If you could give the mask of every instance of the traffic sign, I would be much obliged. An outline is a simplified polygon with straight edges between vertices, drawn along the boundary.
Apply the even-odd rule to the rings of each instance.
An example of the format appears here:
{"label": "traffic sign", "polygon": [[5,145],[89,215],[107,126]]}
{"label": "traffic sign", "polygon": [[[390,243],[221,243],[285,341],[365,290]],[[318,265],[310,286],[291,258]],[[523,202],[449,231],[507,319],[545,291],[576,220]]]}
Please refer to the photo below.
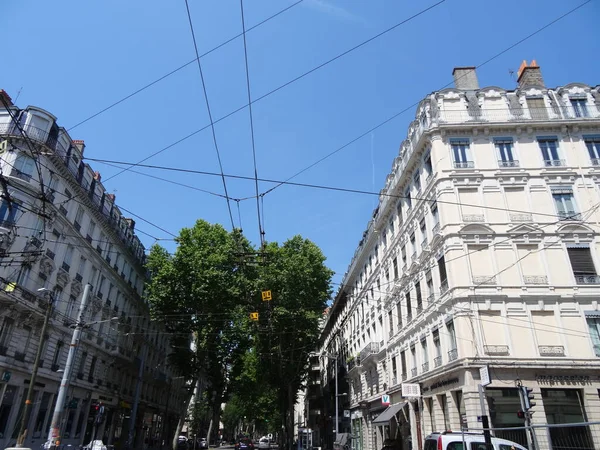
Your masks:
{"label": "traffic sign", "polygon": [[251,312],[250,315],[250,319],[254,321],[258,321],[259,319],[259,313],[257,312]]}
{"label": "traffic sign", "polygon": [[402,383],[402,396],[405,397],[419,397],[420,395],[420,385],[416,383]]}
{"label": "traffic sign", "polygon": [[383,396],[382,394],[381,401],[382,405],[387,406],[391,405],[390,404],[390,396],[386,394],[384,394]]}
{"label": "traffic sign", "polygon": [[265,290],[267,291],[262,291],[262,300],[265,301],[271,301],[272,299],[272,295],[271,290]]}
{"label": "traffic sign", "polygon": [[479,369],[480,377],[480,385],[484,387],[490,384],[491,382],[488,366],[484,366]]}
{"label": "traffic sign", "polygon": [[17,283],[13,282],[11,282],[6,285],[5,290],[7,292],[13,292],[15,289],[17,285]]}

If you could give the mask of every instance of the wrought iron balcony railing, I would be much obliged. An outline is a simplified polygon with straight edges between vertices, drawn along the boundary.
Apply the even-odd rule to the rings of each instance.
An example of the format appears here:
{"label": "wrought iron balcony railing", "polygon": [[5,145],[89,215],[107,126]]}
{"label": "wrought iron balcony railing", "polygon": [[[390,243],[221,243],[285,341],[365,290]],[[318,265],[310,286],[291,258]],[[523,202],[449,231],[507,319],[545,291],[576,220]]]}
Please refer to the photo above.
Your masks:
{"label": "wrought iron balcony railing", "polygon": [[457,359],[458,357],[458,353],[456,348],[452,349],[448,352],[448,359],[449,361],[453,361]]}
{"label": "wrought iron balcony railing", "polygon": [[505,356],[509,355],[509,347],[506,345],[484,345],[484,353],[491,356]]}
{"label": "wrought iron balcony railing", "polygon": [[435,357],[433,361],[434,361],[434,367],[436,368],[441,366],[442,362],[442,357],[440,356],[436,356],[438,357]]}
{"label": "wrought iron balcony railing", "polygon": [[596,275],[576,275],[575,277],[577,285],[578,284],[600,284],[600,276]]}
{"label": "wrought iron balcony railing", "polygon": [[453,164],[455,169],[461,169],[474,168],[474,163],[473,161],[469,161],[459,162],[455,161]]}
{"label": "wrought iron balcony railing", "polygon": [[520,167],[520,164],[518,160],[505,161],[503,160],[498,160],[498,166],[501,168],[511,168]]}

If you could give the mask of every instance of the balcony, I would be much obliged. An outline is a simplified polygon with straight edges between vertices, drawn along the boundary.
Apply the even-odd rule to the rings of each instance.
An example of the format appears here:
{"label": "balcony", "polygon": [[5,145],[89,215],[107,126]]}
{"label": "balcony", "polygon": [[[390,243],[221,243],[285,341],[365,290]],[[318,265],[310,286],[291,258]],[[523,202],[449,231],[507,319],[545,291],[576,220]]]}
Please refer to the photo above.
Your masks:
{"label": "balcony", "polygon": [[48,257],[53,260],[55,258],[55,254],[52,250],[48,249],[47,248],[45,253],[47,257],[48,255]]}
{"label": "balcony", "polygon": [[70,270],[70,265],[65,262],[63,262],[61,266],[61,267],[64,271],[68,273]]}
{"label": "balcony", "polygon": [[484,353],[491,356],[508,356],[509,354],[509,347],[506,345],[484,345]]}
{"label": "balcony", "polygon": [[442,362],[442,357],[440,356],[436,356],[438,357],[435,357],[433,361],[434,361],[434,367],[436,368],[441,366]]}
{"label": "balcony", "polygon": [[458,353],[456,348],[452,349],[448,352],[448,359],[449,361],[453,361],[457,359],[458,357]]}
{"label": "balcony", "polygon": [[532,222],[532,214],[528,213],[514,214],[511,213],[509,216],[511,222]]}
{"label": "balcony", "polygon": [[407,375],[406,373],[402,373],[401,376],[401,380],[403,381],[407,380]]}
{"label": "balcony", "polygon": [[371,342],[366,345],[361,351],[359,355],[360,360],[362,364],[363,364],[368,361],[369,358],[373,355],[378,353],[379,351],[379,343],[375,342]]}
{"label": "balcony", "polygon": [[544,160],[544,166],[547,167],[561,167],[566,166],[566,161],[563,159],[552,159],[548,160]]}
{"label": "balcony", "polygon": [[36,237],[31,237],[29,241],[29,244],[37,248],[41,248],[42,246],[42,242]]}
{"label": "balcony", "polygon": [[416,250],[412,253],[411,257],[411,261],[413,262],[417,260],[417,252]]}
{"label": "balcony", "polygon": [[422,373],[428,372],[429,370],[429,362],[426,362],[422,364]]}
{"label": "balcony", "polygon": [[455,169],[467,169],[474,168],[474,163],[473,161],[469,161],[459,162],[455,161],[453,164],[453,165]]}
{"label": "balcony", "polygon": [[548,277],[544,275],[541,275],[537,276],[524,276],[523,278],[524,280],[524,284],[529,285],[547,285],[548,283]]}
{"label": "balcony", "polygon": [[565,353],[564,346],[558,345],[554,345],[556,346],[538,346],[538,351],[539,349],[540,356],[547,356],[551,357],[558,356],[565,356]]}
{"label": "balcony", "polygon": [[437,222],[433,228],[432,231],[433,235],[439,234],[441,230],[441,226],[439,222]]}
{"label": "balcony", "polygon": [[468,223],[477,222],[484,222],[484,215],[482,214],[466,214],[462,216],[463,222],[470,222]]}
{"label": "balcony", "polygon": [[415,367],[411,369],[411,377],[416,377],[418,372],[418,371],[417,367]]}
{"label": "balcony", "polygon": [[23,352],[15,352],[14,358],[16,361],[25,362],[25,360],[26,354]]}
{"label": "balcony", "polygon": [[593,284],[593,285],[600,284],[600,276],[596,275],[575,275],[575,277],[576,283],[580,285]]}
{"label": "balcony", "polygon": [[496,277],[492,275],[490,276],[473,276],[472,278],[473,284],[478,285],[496,285]]}
{"label": "balcony", "polygon": [[436,294],[432,293],[427,297],[427,301],[430,306],[435,300],[435,295]]}
{"label": "balcony", "polygon": [[421,247],[422,251],[427,251],[428,247],[428,241],[426,237],[421,243]]}
{"label": "balcony", "polygon": [[499,160],[498,162],[498,166],[501,168],[511,168],[520,167],[520,164],[518,160],[507,161]]}

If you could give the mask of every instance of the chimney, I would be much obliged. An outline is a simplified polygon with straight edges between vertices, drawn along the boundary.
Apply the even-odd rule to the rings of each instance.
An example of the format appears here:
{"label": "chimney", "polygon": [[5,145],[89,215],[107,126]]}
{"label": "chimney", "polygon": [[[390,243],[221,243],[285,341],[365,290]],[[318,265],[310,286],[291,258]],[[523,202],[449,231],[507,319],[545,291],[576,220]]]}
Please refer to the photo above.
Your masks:
{"label": "chimney", "polygon": [[[12,100],[8,93],[2,89],[0,89],[0,95],[9,106],[13,106]],[[3,104],[2,106],[4,106]]]}
{"label": "chimney", "polygon": [[85,144],[83,140],[73,140],[73,145],[78,149],[82,156],[83,156],[84,151],[85,147]]}
{"label": "chimney", "polygon": [[107,196],[110,200],[113,204],[114,202],[116,197],[115,194],[107,194]]}
{"label": "chimney", "polygon": [[455,67],[452,73],[453,75],[455,88],[463,90],[479,90],[479,85],[476,72],[476,67]]}
{"label": "chimney", "polygon": [[517,74],[518,76],[518,84],[520,88],[530,86],[544,86],[544,82],[542,76],[540,67],[537,64],[536,60],[532,60],[530,64],[528,65],[526,60],[523,60]]}
{"label": "chimney", "polygon": [[130,218],[126,218],[125,220],[129,228],[133,231],[135,226],[135,222],[134,220]]}
{"label": "chimney", "polygon": [[99,183],[101,180],[101,174],[97,171],[95,171],[93,176],[94,180],[98,181]]}

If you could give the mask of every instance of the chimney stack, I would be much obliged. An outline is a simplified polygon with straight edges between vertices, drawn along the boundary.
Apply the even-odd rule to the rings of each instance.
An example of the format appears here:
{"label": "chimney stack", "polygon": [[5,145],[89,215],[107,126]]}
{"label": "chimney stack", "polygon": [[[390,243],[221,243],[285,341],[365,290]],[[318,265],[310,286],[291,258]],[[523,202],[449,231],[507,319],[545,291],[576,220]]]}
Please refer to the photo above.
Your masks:
{"label": "chimney stack", "polygon": [[[8,94],[7,92],[2,89],[0,89],[0,97],[3,97],[4,101],[10,106],[13,106],[13,103],[11,98]],[[3,104],[2,106],[4,106]]]}
{"label": "chimney stack", "polygon": [[101,176],[100,172],[96,171],[95,170],[93,177],[96,181],[100,182],[101,180]]}
{"label": "chimney stack", "polygon": [[479,85],[476,72],[476,67],[455,67],[452,73],[454,80],[454,84],[457,89],[466,90],[479,90]]}
{"label": "chimney stack", "polygon": [[518,86],[521,88],[529,86],[545,86],[542,76],[540,67],[537,64],[536,60],[532,60],[530,64],[528,65],[526,60],[523,60],[517,74],[518,78]]}

